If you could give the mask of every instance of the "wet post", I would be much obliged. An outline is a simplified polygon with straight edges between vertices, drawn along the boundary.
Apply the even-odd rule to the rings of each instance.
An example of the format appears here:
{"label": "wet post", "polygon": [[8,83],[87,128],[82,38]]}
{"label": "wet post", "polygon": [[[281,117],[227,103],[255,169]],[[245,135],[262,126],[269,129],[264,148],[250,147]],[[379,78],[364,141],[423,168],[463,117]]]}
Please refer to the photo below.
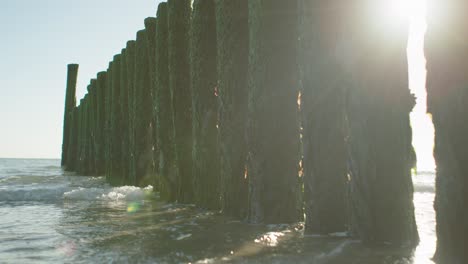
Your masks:
{"label": "wet post", "polygon": [[415,220],[413,200],[413,187],[411,175],[412,155],[411,129],[409,115],[415,103],[415,97],[409,92],[408,75],[408,67],[406,53],[408,34],[408,21],[404,20],[387,23],[381,22],[386,10],[377,8],[369,4],[369,6],[350,9],[350,16],[346,18],[348,22],[349,41],[342,57],[345,61],[346,70],[350,73],[349,99],[347,103],[349,126],[349,178],[350,226],[352,235],[361,239],[367,244],[390,244],[397,247],[412,247],[418,243],[418,235]]}
{"label": "wet post", "polygon": [[156,66],[156,35],[157,19],[153,17],[149,17],[145,19],[145,28],[147,33],[148,43],[149,68],[150,76],[150,93],[152,100],[152,119],[151,124],[153,135],[152,133],[153,145],[153,156],[154,170],[153,174],[154,176],[151,180],[151,185],[157,188],[159,185],[159,168],[160,148],[157,141],[158,137],[157,123],[158,121],[156,113],[156,102],[154,98],[156,93],[155,89],[156,85],[156,74],[155,70]]}
{"label": "wet post", "polygon": [[468,107],[466,103],[468,99],[468,80],[466,72],[468,65],[468,47],[465,40],[468,27],[468,21],[466,14],[468,2],[459,0],[449,1],[432,1],[429,7],[428,22],[428,29],[425,41],[425,53],[427,61],[427,111],[432,115],[432,119],[435,129],[435,142],[434,155],[437,167],[436,174],[436,196],[434,205],[436,213],[437,250],[435,256],[437,263],[452,263],[457,264],[468,263],[468,210],[468,125],[466,118],[468,111]]}
{"label": "wet post", "polygon": [[96,143],[95,145],[96,149],[96,175],[103,175],[105,172],[105,160],[104,143],[106,139],[105,134],[105,98],[107,72],[100,72],[97,74],[96,89],[96,131],[95,129]]}
{"label": "wet post", "polygon": [[218,139],[218,106],[216,86],[217,86],[217,67],[215,1],[213,0],[195,0],[193,4],[193,11],[190,35],[190,53],[192,104],[193,125],[192,123],[193,143],[192,153],[193,157],[193,178],[195,203],[199,206],[209,209],[218,209],[220,201],[218,182],[219,184],[220,165]]}
{"label": "wet post", "polygon": [[216,0],[217,58],[218,86],[217,86],[219,110],[219,136],[221,167],[220,187],[222,211],[227,215],[243,219],[247,213],[247,192],[246,163],[247,151],[245,137],[247,110],[247,83],[249,39],[248,22],[248,0]]}
{"label": "wet post", "polygon": [[135,127],[135,159],[136,185],[141,186],[151,184],[154,176],[153,152],[152,129],[152,113],[151,80],[149,69],[150,60],[148,50],[149,49],[148,36],[146,30],[140,30],[137,34],[136,44],[135,71],[135,102],[135,111],[134,115]]}
{"label": "wet post", "polygon": [[121,183],[123,185],[130,185],[131,183],[128,176],[130,155],[129,148],[129,132],[128,128],[129,124],[128,120],[129,116],[128,109],[128,91],[127,64],[127,51],[125,47],[121,52],[120,71],[120,87],[119,102],[120,106],[121,144]]}
{"label": "wet post", "polygon": [[167,10],[168,16],[168,32],[169,64],[169,84],[172,96],[174,114],[175,134],[176,158],[179,175],[179,180],[178,201],[182,203],[189,203],[193,202],[192,154],[192,114],[191,107],[192,103],[190,87],[189,43],[189,30],[191,11],[191,0],[168,0],[168,6]]}
{"label": "wet post", "polygon": [[127,111],[128,127],[126,128],[128,136],[128,159],[127,163],[128,169],[125,173],[129,174],[128,175],[127,180],[128,184],[132,185],[136,185],[136,171],[135,148],[135,107],[136,109],[135,100],[135,54],[135,48],[136,42],[132,40],[127,42],[126,51],[126,67],[128,88],[127,91],[127,99],[128,107]]}
{"label": "wet post", "polygon": [[113,75],[112,71],[113,67],[113,62],[110,62],[107,71],[107,76],[105,98],[105,128],[105,149],[104,147],[105,153],[105,175],[107,180],[111,180],[111,135],[112,131],[111,128],[112,94],[112,85]]}
{"label": "wet post", "polygon": [[247,132],[249,156],[248,154],[249,206],[248,221],[252,223],[290,223],[300,221],[302,217],[301,191],[299,177],[300,146],[299,119],[297,100],[299,89],[299,80],[296,56],[297,52],[297,1],[269,0],[260,1],[252,0],[249,3],[249,27],[250,33],[249,78],[248,125]]}
{"label": "wet post", "polygon": [[67,166],[66,162],[68,161],[68,156],[67,158],[68,153],[70,128],[71,127],[70,122],[71,116],[73,111],[76,106],[76,86],[79,64],[69,64],[67,67],[67,79],[65,101],[64,118],[63,129],[62,150],[61,165],[66,168]]}
{"label": "wet post", "polygon": [[89,93],[88,101],[89,99],[88,106],[88,138],[89,143],[88,156],[87,166],[89,171],[88,172],[89,175],[96,175],[96,154],[95,149],[96,151],[95,144],[95,118],[96,120],[95,113],[96,113],[95,108],[95,84],[96,80],[92,78],[88,87],[88,95]]}
{"label": "wet post", "polygon": [[69,171],[76,171],[76,160],[77,146],[77,142],[78,122],[77,124],[78,116],[78,108],[74,107],[71,112],[70,118],[69,120],[70,128],[68,138],[69,146],[67,150],[66,170]]}
{"label": "wet post", "polygon": [[345,47],[348,41],[344,31],[345,21],[342,13],[348,11],[340,1],[327,1],[299,0],[299,36],[300,42],[298,55],[300,67],[300,78],[302,82],[300,108],[302,116],[303,166],[304,197],[306,220],[305,229],[307,233],[324,234],[347,231],[346,193],[347,175],[346,123],[345,102],[345,93],[349,82],[347,73],[343,71],[342,53],[337,52],[337,47]]}
{"label": "wet post", "polygon": [[111,99],[112,100],[110,118],[111,118],[110,123],[111,132],[110,139],[111,146],[110,147],[110,156],[111,168],[109,182],[113,185],[122,185],[122,153],[121,149],[122,137],[121,113],[120,96],[120,85],[121,63],[121,54],[119,54],[114,56],[113,63],[111,83],[112,94]]}
{"label": "wet post", "polygon": [[155,104],[156,108],[158,136],[157,141],[160,147],[159,170],[160,175],[159,188],[162,198],[167,201],[174,203],[177,199],[178,184],[177,173],[177,168],[175,156],[175,140],[174,117],[172,99],[169,83],[168,50],[168,35],[167,12],[167,3],[160,3],[158,7],[157,16],[155,52],[156,61],[155,70],[156,86],[154,96]]}

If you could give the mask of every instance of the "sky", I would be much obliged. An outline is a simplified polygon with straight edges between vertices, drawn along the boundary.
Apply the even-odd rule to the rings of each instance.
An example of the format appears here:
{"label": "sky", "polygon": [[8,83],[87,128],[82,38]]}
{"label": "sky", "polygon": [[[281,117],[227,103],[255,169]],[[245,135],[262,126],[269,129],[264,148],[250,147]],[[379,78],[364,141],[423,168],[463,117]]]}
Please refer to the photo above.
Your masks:
{"label": "sky", "polygon": [[[149,16],[155,16],[159,0],[8,0],[2,0],[2,7],[0,11],[0,33],[3,37],[0,46],[0,157],[19,158],[59,158],[61,154],[63,111],[64,105],[67,63],[76,63],[80,64],[77,87],[77,102],[83,97],[90,79],[94,78],[99,71],[107,70],[108,62],[125,47],[127,41],[135,38],[136,32],[144,27],[143,20]],[[409,43],[410,87],[418,98],[417,105],[411,116],[414,136],[413,141],[419,159],[418,168],[424,170],[431,170],[435,167],[432,156],[433,140],[433,129],[430,119],[425,113],[425,60],[422,51],[425,26],[425,11],[424,0],[391,0],[392,8],[398,15],[411,16],[412,28]]]}
{"label": "sky", "polygon": [[156,0],[9,0],[2,0],[0,11],[0,34],[3,38],[0,42],[0,158],[60,158],[61,154],[63,113],[64,107],[67,63],[76,63],[80,65],[78,76],[77,93],[77,102],[83,97],[90,79],[94,78],[98,72],[106,70],[110,60],[124,48],[128,40],[135,39],[137,31],[144,28],[144,18],[155,15],[160,1]]}

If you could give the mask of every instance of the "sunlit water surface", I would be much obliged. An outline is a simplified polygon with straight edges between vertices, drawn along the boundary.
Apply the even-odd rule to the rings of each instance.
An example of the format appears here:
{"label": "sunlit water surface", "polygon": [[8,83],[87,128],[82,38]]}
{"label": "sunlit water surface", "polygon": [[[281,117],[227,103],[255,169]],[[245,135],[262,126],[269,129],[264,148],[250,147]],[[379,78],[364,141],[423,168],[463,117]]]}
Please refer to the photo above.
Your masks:
{"label": "sunlit water surface", "polygon": [[65,262],[86,263],[116,262],[121,263],[214,263],[222,262],[247,263],[382,263],[430,263],[435,247],[435,224],[433,207],[434,191],[434,174],[424,173],[415,177],[415,203],[418,226],[421,238],[420,246],[413,252],[399,249],[383,248],[366,248],[356,241],[338,235],[327,237],[303,236],[303,223],[291,225],[251,225],[224,217],[216,212],[203,211],[189,205],[166,204],[158,200],[157,194],[153,193],[151,187],[144,188],[126,187],[113,188],[105,184],[102,177],[77,177],[62,171],[57,160],[28,160],[0,159],[0,263],[61,263]]}

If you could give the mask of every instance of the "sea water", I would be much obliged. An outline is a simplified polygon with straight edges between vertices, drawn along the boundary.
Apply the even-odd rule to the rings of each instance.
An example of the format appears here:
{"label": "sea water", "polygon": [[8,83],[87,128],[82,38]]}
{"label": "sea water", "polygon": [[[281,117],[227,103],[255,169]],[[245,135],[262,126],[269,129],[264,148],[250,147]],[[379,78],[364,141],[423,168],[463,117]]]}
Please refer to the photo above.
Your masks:
{"label": "sea water", "polygon": [[377,264],[382,263],[395,264],[408,263],[423,264],[430,263],[435,250],[435,218],[433,206],[434,194],[434,173],[421,173],[414,177],[415,192],[414,197],[416,215],[421,242],[415,251],[383,247],[375,248],[366,248],[355,240],[346,238],[346,234],[334,234],[324,237],[303,235],[303,223],[288,225],[251,225],[225,217],[218,212],[200,210],[191,205],[168,204],[161,202],[150,186],[145,188],[129,187],[112,187],[106,184],[103,177],[83,177],[62,171],[59,160],[0,159],[0,263],[176,263],[298,263]]}

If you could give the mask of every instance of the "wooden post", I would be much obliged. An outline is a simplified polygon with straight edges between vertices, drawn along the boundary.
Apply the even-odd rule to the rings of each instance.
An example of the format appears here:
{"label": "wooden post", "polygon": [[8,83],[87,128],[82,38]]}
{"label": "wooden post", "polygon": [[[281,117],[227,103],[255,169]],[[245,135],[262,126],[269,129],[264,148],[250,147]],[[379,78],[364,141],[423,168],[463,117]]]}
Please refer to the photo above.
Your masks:
{"label": "wooden post", "polygon": [[76,106],[76,87],[77,77],[79,65],[77,64],[69,64],[67,67],[67,77],[66,92],[65,101],[64,118],[63,129],[62,150],[61,165],[66,168],[67,164],[66,163],[68,159],[67,157],[69,144],[70,125],[70,121],[73,110]]}
{"label": "wooden post", "polygon": [[425,50],[427,62],[427,106],[435,128],[435,141],[434,156],[437,164],[436,175],[436,196],[434,205],[436,212],[436,218],[437,248],[435,257],[436,263],[452,263],[457,264],[468,263],[468,160],[468,124],[466,120],[468,112],[468,77],[466,73],[468,68],[468,45],[466,41],[466,34],[468,27],[468,21],[466,14],[468,2],[460,0],[452,0],[448,1],[430,1],[428,17],[428,29],[425,41]]}
{"label": "wooden post", "polygon": [[127,92],[128,104],[128,109],[127,113],[128,123],[127,134],[128,132],[128,149],[129,153],[128,162],[128,179],[128,184],[132,185],[136,185],[136,176],[135,143],[135,107],[136,109],[135,100],[135,63],[136,65],[135,56],[135,51],[136,41],[128,41],[126,48],[126,65],[128,88]]}
{"label": "wooden post", "polygon": [[348,11],[347,6],[335,1],[327,1],[319,2],[311,0],[300,0],[299,30],[300,48],[298,56],[300,62],[302,87],[300,106],[302,115],[303,137],[304,198],[306,214],[306,233],[324,234],[347,231],[346,193],[347,179],[347,152],[345,139],[347,131],[345,107],[345,93],[349,85],[348,74],[343,71],[342,55],[339,48],[347,45],[347,41],[345,29],[346,22],[344,12]]}
{"label": "wooden post", "polygon": [[105,132],[105,104],[107,73],[105,72],[100,72],[97,74],[96,89],[96,150],[96,175],[103,175],[105,172],[105,153],[104,149],[106,137]]}
{"label": "wooden post", "polygon": [[377,12],[367,12],[372,6],[358,5],[350,11],[351,16],[347,18],[349,34],[348,46],[342,47],[346,68],[350,75],[350,85],[348,107],[349,133],[349,152],[350,222],[352,234],[367,243],[374,244],[390,243],[395,246],[412,246],[418,243],[418,235],[415,220],[413,200],[413,188],[411,176],[412,156],[411,132],[409,115],[415,103],[414,96],[410,94],[408,83],[408,68],[406,54],[408,31],[408,21],[395,21],[391,23],[384,23],[379,19],[386,14]]}
{"label": "wooden post", "polygon": [[192,119],[190,81],[189,48],[189,30],[191,10],[191,0],[168,0],[168,27],[169,31],[168,36],[169,58],[169,85],[172,95],[174,113],[176,156],[177,164],[179,175],[179,180],[178,201],[182,203],[189,203],[193,202],[193,198],[192,157],[191,153],[192,143]]}
{"label": "wooden post", "polygon": [[160,148],[159,168],[160,176],[160,184],[159,188],[162,198],[167,201],[174,202],[177,200],[178,183],[177,174],[177,169],[175,155],[175,141],[174,118],[172,98],[169,83],[168,50],[169,50],[168,43],[167,5],[167,3],[160,3],[158,7],[157,16],[155,55],[156,59],[155,75],[156,79],[155,104],[157,117],[158,141]]}
{"label": "wooden post", "polygon": [[196,204],[204,208],[213,209],[219,209],[220,205],[219,183],[220,165],[218,139],[218,121],[217,80],[216,31],[215,0],[195,0],[193,4],[193,11],[190,35],[190,52],[192,103],[192,119],[193,147],[192,151],[193,159],[193,176],[195,200]]}
{"label": "wooden post", "polygon": [[299,80],[296,56],[297,52],[297,0],[249,0],[249,26],[250,34],[248,128],[247,136],[248,140],[248,148],[249,210],[248,221],[254,223],[290,223],[300,221],[302,217],[301,188],[299,178],[300,147],[299,120],[297,100],[299,89]]}
{"label": "wooden post", "polygon": [[249,36],[248,27],[248,0],[216,0],[217,60],[218,84],[217,88],[219,105],[219,133],[221,166],[220,189],[222,210],[225,214],[243,219],[247,212],[247,182],[245,169],[247,153],[245,134],[247,111],[247,81]]}

